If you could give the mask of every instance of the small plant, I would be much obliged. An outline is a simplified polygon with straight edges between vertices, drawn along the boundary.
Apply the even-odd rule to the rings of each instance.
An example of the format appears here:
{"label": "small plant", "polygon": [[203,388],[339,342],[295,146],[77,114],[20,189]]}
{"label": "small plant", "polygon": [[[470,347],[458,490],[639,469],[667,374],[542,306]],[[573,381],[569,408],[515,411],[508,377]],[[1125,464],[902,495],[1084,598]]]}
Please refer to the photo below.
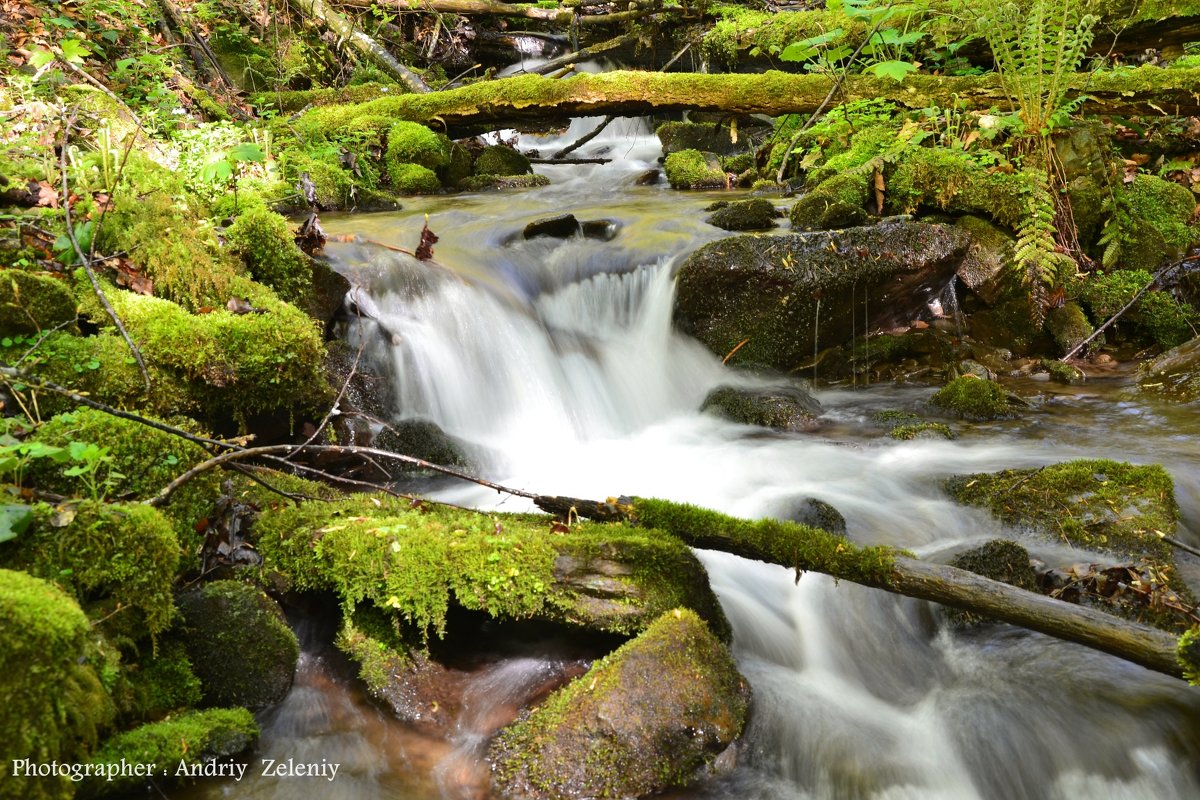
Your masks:
{"label": "small plant", "polygon": [[71,441],[67,449],[69,458],[75,464],[62,473],[69,477],[78,478],[92,500],[101,502],[113,487],[126,476],[117,471],[113,467],[114,459],[107,448],[91,443]]}

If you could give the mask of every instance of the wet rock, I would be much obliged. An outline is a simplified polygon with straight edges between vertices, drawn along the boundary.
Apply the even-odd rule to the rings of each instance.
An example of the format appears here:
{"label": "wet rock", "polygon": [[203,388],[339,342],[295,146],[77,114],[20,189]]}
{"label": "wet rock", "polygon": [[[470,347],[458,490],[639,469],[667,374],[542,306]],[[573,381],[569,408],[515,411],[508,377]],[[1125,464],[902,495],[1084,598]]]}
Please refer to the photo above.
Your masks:
{"label": "wet rock", "polygon": [[659,126],[655,132],[662,144],[664,153],[672,153],[690,149],[710,152],[720,155],[731,155],[740,149],[738,145],[731,137],[728,127],[715,124],[669,121]]}
{"label": "wet rock", "polygon": [[[994,539],[960,553],[950,560],[949,565],[1029,591],[1039,592],[1038,579],[1027,550],[1013,541],[1004,539]],[[991,621],[987,616],[960,610],[947,608],[946,613],[951,623],[960,626],[973,625]]]}
{"label": "wet rock", "polygon": [[725,188],[727,184],[726,175],[718,157],[710,152],[703,152],[693,149],[669,153],[664,163],[664,171],[672,189],[704,189]]}
{"label": "wet rock", "polygon": [[325,325],[328,333],[328,328],[343,307],[346,296],[350,290],[351,284],[347,278],[334,270],[325,262],[319,259],[309,259],[311,270],[311,289],[304,299],[304,310],[311,316]]}
{"label": "wet rock", "polygon": [[931,403],[964,419],[987,420],[1008,418],[1014,416],[1014,408],[1018,400],[1007,392],[996,382],[968,374],[955,379],[934,394],[930,399]]}
{"label": "wet rock", "polygon": [[581,222],[581,228],[583,237],[603,241],[610,241],[616,237],[620,229],[620,223],[615,220],[605,219],[589,220]]}
{"label": "wet rock", "polygon": [[778,214],[773,204],[764,198],[756,198],[748,200],[725,204],[707,219],[708,223],[720,228],[731,231],[766,230],[776,226],[774,219]]}
{"label": "wet rock", "polygon": [[532,173],[532,166],[526,157],[513,148],[506,145],[492,145],[484,148],[477,156],[473,168],[473,175],[478,176],[518,176]]}
{"label": "wet rock", "polygon": [[[374,444],[377,448],[420,459],[440,466],[453,467],[465,469],[471,466],[472,462],[463,443],[445,432],[437,424],[425,419],[409,419],[396,422],[379,433]],[[421,471],[419,466],[400,464],[399,469],[405,472]]]}
{"label": "wet rock", "polygon": [[182,620],[182,637],[195,673],[202,683],[205,705],[223,707],[242,706],[252,709],[262,708],[281,701],[291,687],[299,652],[297,639],[286,623],[278,604],[256,587],[236,581],[224,580],[209,583],[178,595],[177,604]]}
{"label": "wet rock", "polygon": [[689,784],[739,736],[745,724],[750,691],[727,650],[692,612],[678,609],[659,618],[644,633],[594,665],[588,673],[555,694],[523,720],[505,729],[490,748],[495,785],[501,795],[548,800],[584,797],[641,797]]}
{"label": "wet rock", "polygon": [[749,425],[756,425],[782,431],[807,431],[817,426],[816,418],[821,412],[821,405],[806,389],[797,385],[760,388],[750,388],[723,386],[711,391],[702,404],[701,411],[710,412],[727,419]]}
{"label": "wet rock", "polygon": [[1054,309],[1047,314],[1045,324],[1046,330],[1050,333],[1059,349],[1060,354],[1064,355],[1068,353],[1093,334],[1094,330],[1082,308],[1073,301],[1069,301],[1062,306]]}
{"label": "wet rock", "polygon": [[741,345],[729,359],[732,364],[760,364],[787,372],[812,358],[815,336],[820,347],[831,347],[847,340],[869,311],[868,328],[892,329],[929,314],[928,301],[941,293],[970,244],[967,234],[948,225],[895,222],[842,231],[772,236],[735,236],[709,243],[691,255],[680,268],[674,314],[675,325],[722,357]]}
{"label": "wet rock", "polygon": [[864,206],[868,198],[867,176],[839,174],[828,178],[797,200],[790,213],[793,230],[804,231],[843,229],[867,224],[870,218]]}
{"label": "wet rock", "polygon": [[789,500],[771,514],[774,518],[795,522],[834,533],[845,534],[847,529],[845,517],[831,504],[816,498],[808,497]]}
{"label": "wet rock", "polygon": [[1013,262],[1013,240],[1011,236],[992,223],[976,216],[964,216],[954,224],[971,236],[971,244],[956,272],[960,282],[988,305],[994,305],[1012,286],[1008,279],[1009,269]]}
{"label": "wet rock", "polygon": [[1200,336],[1170,350],[1146,366],[1138,385],[1141,391],[1183,402],[1193,402],[1200,398]]}
{"label": "wet rock", "polygon": [[582,234],[582,229],[578,219],[572,214],[568,213],[552,217],[540,219],[527,224],[523,231],[523,238],[528,240],[538,237],[567,238]]}

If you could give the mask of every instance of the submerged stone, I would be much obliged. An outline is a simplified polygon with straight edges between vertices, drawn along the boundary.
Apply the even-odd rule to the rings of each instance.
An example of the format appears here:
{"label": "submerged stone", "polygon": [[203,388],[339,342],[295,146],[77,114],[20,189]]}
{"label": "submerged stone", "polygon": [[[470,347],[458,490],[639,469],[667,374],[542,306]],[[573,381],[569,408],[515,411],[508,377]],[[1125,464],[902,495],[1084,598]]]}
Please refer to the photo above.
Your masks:
{"label": "submerged stone", "polygon": [[734,742],[744,728],[750,691],[727,650],[692,611],[676,610],[662,616],[641,635],[597,663],[587,673],[553,695],[525,719],[503,731],[490,750],[496,788],[504,795],[550,800],[584,797],[641,797],[688,784]]}

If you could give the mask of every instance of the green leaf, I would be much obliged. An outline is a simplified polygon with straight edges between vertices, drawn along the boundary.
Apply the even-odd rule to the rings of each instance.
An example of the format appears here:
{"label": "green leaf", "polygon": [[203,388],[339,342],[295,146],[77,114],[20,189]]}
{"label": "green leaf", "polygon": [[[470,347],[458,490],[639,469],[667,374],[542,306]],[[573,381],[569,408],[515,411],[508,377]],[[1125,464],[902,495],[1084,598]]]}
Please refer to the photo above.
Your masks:
{"label": "green leaf", "polygon": [[62,40],[59,45],[64,61],[74,64],[81,64],[87,56],[91,55],[91,52],[85,44],[79,40],[74,39]]}
{"label": "green leaf", "polygon": [[33,512],[31,507],[19,504],[6,504],[0,507],[0,542],[12,540],[26,531],[33,520]]}
{"label": "green leaf", "polygon": [[228,153],[228,158],[234,162],[265,162],[266,156],[261,147],[257,144],[249,142],[243,142],[231,148]]}
{"label": "green leaf", "polygon": [[55,55],[50,51],[40,47],[33,50],[29,58],[30,65],[39,70],[55,60]]}
{"label": "green leaf", "polygon": [[229,180],[233,173],[233,165],[227,160],[222,159],[211,161],[202,168],[201,175],[203,181],[211,183],[223,183]]}
{"label": "green leaf", "polygon": [[893,60],[876,63],[867,68],[867,71],[872,73],[879,77],[888,77],[901,83],[907,75],[917,70],[917,68],[913,63],[903,61]]}

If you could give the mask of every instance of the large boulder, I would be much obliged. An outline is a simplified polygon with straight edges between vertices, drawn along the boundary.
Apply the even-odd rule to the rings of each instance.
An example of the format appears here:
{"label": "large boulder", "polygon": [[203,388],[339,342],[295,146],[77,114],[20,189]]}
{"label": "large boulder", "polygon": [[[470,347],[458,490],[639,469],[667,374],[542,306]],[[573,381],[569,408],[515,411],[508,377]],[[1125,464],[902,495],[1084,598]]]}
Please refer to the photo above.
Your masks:
{"label": "large boulder", "polygon": [[553,695],[525,719],[503,731],[491,748],[496,786],[503,795],[544,800],[589,797],[637,798],[688,784],[736,740],[745,724],[749,695],[748,685],[738,672],[729,652],[694,613],[680,609],[665,614],[641,635],[594,665],[589,672]]}
{"label": "large boulder", "polygon": [[951,226],[897,221],[840,231],[770,236],[735,236],[710,243],[692,254],[680,268],[674,316],[676,327],[701,341],[721,357],[734,351],[729,363],[763,365],[787,371],[811,358],[815,347],[832,347],[850,338],[853,329],[891,328],[928,315],[927,303],[943,290],[970,244],[969,235]]}
{"label": "large boulder", "polygon": [[209,583],[181,594],[178,599],[185,645],[203,689],[204,702],[210,706],[244,706],[255,710],[281,701],[291,687],[299,652],[297,639],[285,622],[278,604],[254,586],[231,580],[222,580]]}

